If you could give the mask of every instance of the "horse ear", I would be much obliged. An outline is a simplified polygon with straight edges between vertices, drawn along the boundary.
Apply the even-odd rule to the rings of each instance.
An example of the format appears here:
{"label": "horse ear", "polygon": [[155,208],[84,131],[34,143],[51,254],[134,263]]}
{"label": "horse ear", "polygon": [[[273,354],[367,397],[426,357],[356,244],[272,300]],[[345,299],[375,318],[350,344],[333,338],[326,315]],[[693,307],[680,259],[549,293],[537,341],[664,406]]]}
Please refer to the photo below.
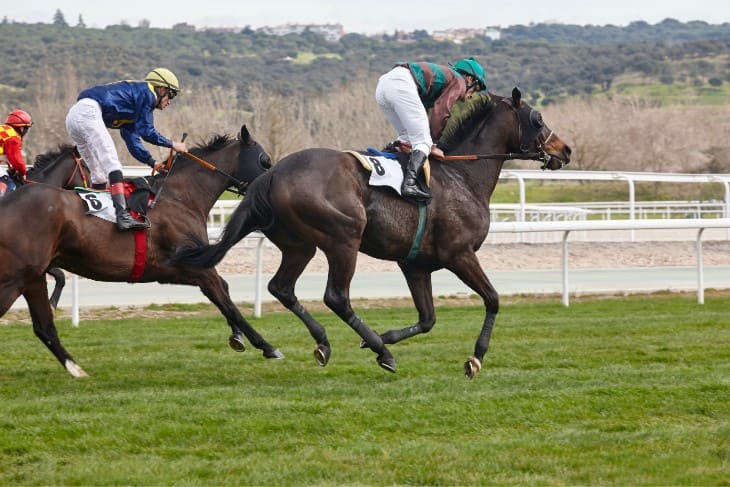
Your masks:
{"label": "horse ear", "polygon": [[518,87],[515,86],[512,91],[512,95],[513,103],[515,107],[520,107],[521,99],[521,93]]}
{"label": "horse ear", "polygon": [[252,139],[245,123],[241,128],[240,135],[240,140],[249,145]]}

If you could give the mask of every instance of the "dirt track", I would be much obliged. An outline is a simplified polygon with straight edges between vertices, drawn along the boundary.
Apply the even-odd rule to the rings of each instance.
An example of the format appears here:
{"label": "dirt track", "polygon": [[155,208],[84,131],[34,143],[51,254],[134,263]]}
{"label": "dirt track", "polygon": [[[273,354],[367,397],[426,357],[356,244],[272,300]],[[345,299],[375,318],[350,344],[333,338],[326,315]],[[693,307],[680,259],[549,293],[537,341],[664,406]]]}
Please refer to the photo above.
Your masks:
{"label": "dirt track", "polygon": [[[658,242],[573,242],[569,244],[569,264],[571,268],[599,268],[669,266],[684,266],[696,264],[695,241],[662,241]],[[485,271],[496,270],[538,269],[560,268],[562,260],[561,243],[543,243],[539,244],[517,243],[515,244],[485,244],[477,254]],[[223,274],[254,274],[256,261],[255,248],[238,246],[230,250],[217,269]],[[730,265],[730,241],[703,241],[703,260],[705,265]],[[396,262],[382,261],[360,254],[358,259],[357,272],[399,272]],[[269,244],[263,247],[263,269],[265,273],[274,273],[279,265],[280,254],[277,248]],[[318,252],[307,268],[305,272],[327,272],[327,267],[324,255]]]}
{"label": "dirt track", "polygon": [[[570,242],[569,247],[569,264],[571,268],[604,268],[670,266],[690,266],[696,264],[696,250],[694,241],[655,242]],[[562,251],[560,243],[544,243],[538,244],[518,243],[514,244],[487,244],[478,253],[479,259],[487,274],[492,270],[542,269],[560,268],[562,261]],[[89,310],[84,310],[84,320],[97,319],[109,319],[138,316],[152,317],[156,314],[167,317],[215,312],[211,305],[194,311],[153,310],[135,307],[129,307]],[[256,252],[254,247],[236,246],[228,253],[217,269],[223,274],[255,274]],[[705,265],[730,265],[730,241],[705,241],[703,245],[703,260]],[[393,262],[377,260],[361,254],[358,259],[357,272],[399,272],[398,265]],[[263,271],[268,274],[274,273],[278,267],[280,256],[279,250],[270,244],[263,247]],[[0,319],[0,325],[16,323],[31,324],[27,310],[12,310]],[[381,300],[376,302],[364,300],[358,302],[357,307],[413,306],[409,299]],[[327,272],[327,265],[323,255],[319,251],[304,272]],[[436,305],[452,304],[479,304],[478,300],[470,298],[435,298]],[[284,307],[277,303],[265,303],[263,312],[284,311]],[[546,298],[517,296],[503,299],[503,303]],[[70,318],[70,309],[63,309],[56,312],[56,318]],[[312,311],[325,308],[321,302],[307,303],[308,308]],[[244,314],[250,314],[252,309],[242,309]]]}

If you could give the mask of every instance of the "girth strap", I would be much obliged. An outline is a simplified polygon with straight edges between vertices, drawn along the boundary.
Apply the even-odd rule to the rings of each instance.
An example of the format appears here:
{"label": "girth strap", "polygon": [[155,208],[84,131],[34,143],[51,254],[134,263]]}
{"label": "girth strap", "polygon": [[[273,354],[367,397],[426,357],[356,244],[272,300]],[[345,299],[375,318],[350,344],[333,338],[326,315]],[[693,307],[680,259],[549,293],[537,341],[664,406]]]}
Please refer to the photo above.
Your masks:
{"label": "girth strap", "polygon": [[406,263],[414,260],[417,255],[421,245],[425,229],[427,210],[427,205],[420,203],[418,204],[419,212],[418,225],[416,233],[409,252],[405,259]]}

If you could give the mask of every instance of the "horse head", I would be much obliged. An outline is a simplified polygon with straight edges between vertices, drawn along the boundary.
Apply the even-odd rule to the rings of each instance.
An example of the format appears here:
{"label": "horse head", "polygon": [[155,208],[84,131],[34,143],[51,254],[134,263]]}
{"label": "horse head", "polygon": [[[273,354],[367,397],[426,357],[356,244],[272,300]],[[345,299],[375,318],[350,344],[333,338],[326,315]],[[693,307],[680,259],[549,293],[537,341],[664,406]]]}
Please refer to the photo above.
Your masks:
{"label": "horse head", "polygon": [[239,142],[240,148],[237,167],[234,176],[241,183],[236,185],[238,190],[242,192],[248,184],[260,175],[270,169],[272,165],[271,158],[262,146],[256,141],[253,138],[244,123],[237,138]]}
{"label": "horse head", "polygon": [[540,113],[522,100],[521,91],[514,87],[511,97],[503,97],[489,93],[475,96],[449,120],[438,143],[439,147],[448,155],[457,158],[461,155],[470,155],[476,159],[495,160],[520,159],[541,161],[543,169],[559,169],[569,163],[571,150],[544,122]]}
{"label": "horse head", "polygon": [[[206,144],[191,149],[187,154],[183,155],[180,163],[184,164],[188,170],[198,171],[201,165],[216,174],[211,189],[215,191],[228,189],[235,192],[242,193],[253,180],[271,168],[271,158],[261,145],[253,139],[246,126],[243,125],[237,137],[234,138],[228,135],[216,135]],[[170,171],[170,176],[183,179],[188,178],[183,168],[176,163],[175,169]],[[220,177],[225,176],[225,181]],[[219,192],[214,196],[220,196]]]}
{"label": "horse head", "polygon": [[512,92],[511,98],[503,98],[504,102],[511,107],[517,117],[517,135],[520,158],[540,160],[543,164],[542,169],[558,170],[570,162],[571,148],[556,135],[545,123],[540,112],[521,100],[521,91],[516,86]]}

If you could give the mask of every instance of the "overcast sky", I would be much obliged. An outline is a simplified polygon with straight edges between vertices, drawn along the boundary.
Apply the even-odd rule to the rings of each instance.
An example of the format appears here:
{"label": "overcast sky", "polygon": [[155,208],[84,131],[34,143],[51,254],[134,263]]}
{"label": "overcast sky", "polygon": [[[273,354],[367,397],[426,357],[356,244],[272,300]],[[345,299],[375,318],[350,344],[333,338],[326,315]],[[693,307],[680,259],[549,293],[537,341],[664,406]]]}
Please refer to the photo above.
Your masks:
{"label": "overcast sky", "polygon": [[609,0],[601,1],[579,0],[535,0],[499,1],[369,0],[347,1],[339,0],[177,0],[162,2],[144,0],[124,0],[111,2],[99,0],[28,0],[18,2],[7,0],[0,9],[0,18],[27,23],[41,22],[50,23],[59,8],[70,25],[75,25],[80,14],[88,27],[101,28],[111,24],[125,23],[136,27],[142,19],[149,20],[152,27],[168,28],[177,23],[184,22],[200,27],[242,27],[248,25],[254,28],[290,23],[341,23],[347,33],[353,32],[368,33],[423,29],[430,31],[459,27],[503,26],[547,22],[583,25],[624,25],[639,20],[654,24],[668,17],[681,21],[701,20],[714,24],[730,22],[730,0]]}

